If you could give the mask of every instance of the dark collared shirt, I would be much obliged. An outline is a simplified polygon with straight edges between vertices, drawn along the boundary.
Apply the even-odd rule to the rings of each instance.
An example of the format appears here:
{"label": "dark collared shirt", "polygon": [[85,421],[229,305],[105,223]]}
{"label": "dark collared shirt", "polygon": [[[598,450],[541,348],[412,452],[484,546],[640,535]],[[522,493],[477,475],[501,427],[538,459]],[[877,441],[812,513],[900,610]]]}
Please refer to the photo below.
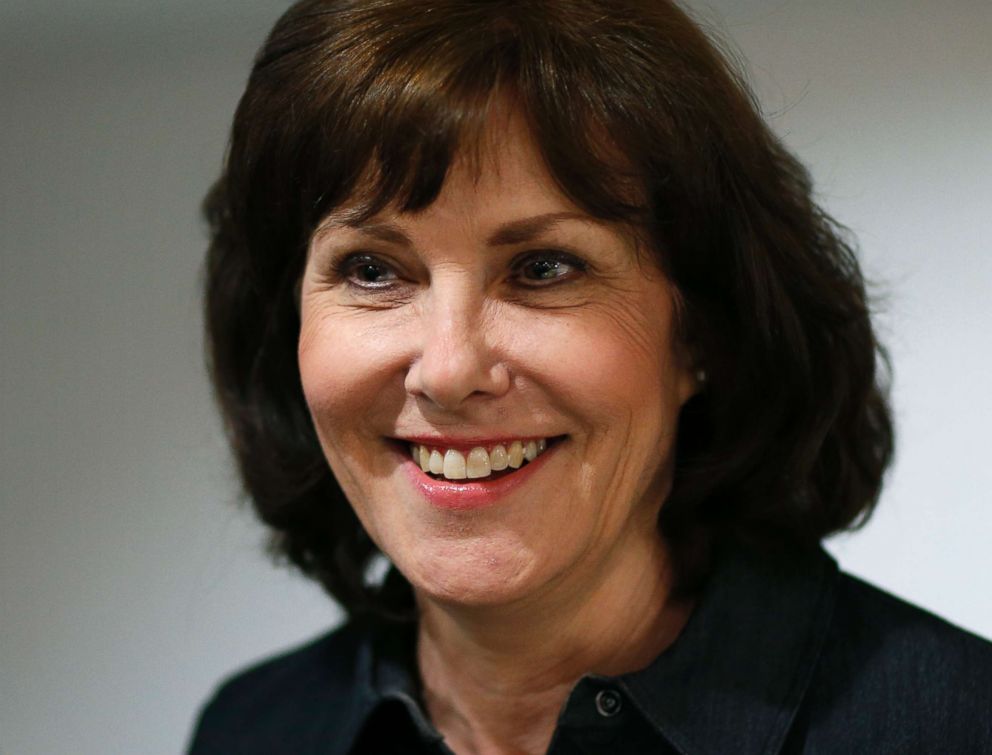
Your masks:
{"label": "dark collared shirt", "polygon": [[[695,610],[676,642],[644,670],[612,678],[587,676],[577,682],[561,711],[548,753],[556,755],[587,753],[679,753],[683,755],[755,755],[767,753],[992,753],[992,644],[838,571],[835,562],[822,551],[809,558],[781,563],[736,554],[721,560],[708,581]],[[191,754],[334,754],[450,753],[424,712],[418,688],[412,626],[352,623],[308,645],[249,670],[224,684],[202,713],[190,750]]]}

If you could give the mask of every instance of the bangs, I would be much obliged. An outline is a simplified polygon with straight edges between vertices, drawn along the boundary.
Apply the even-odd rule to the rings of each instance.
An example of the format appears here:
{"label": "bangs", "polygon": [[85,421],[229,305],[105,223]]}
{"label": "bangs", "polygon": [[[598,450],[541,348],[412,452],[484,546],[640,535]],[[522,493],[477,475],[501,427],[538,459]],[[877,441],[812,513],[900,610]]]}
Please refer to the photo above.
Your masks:
{"label": "bangs", "polygon": [[[339,214],[358,223],[391,206],[402,212],[417,212],[437,199],[454,160],[464,161],[477,176],[485,169],[484,157],[493,139],[500,139],[500,120],[512,115],[524,118],[548,171],[564,195],[595,218],[641,225],[647,217],[645,187],[663,152],[649,148],[637,125],[662,122],[657,113],[632,118],[634,92],[624,96],[621,71],[595,52],[595,40],[561,34],[561,18],[554,23],[522,19],[494,11],[498,4],[467,4],[448,14],[444,24],[417,22],[407,8],[397,7],[395,20],[388,11],[348,7],[292,19],[295,44],[276,47],[258,61],[249,90],[259,92],[251,107],[258,108],[262,96],[278,127],[258,116],[245,123],[257,129],[256,173],[251,184],[260,186],[258,203],[248,216],[294,226],[302,243],[327,216]],[[551,14],[549,8],[520,8],[520,14]],[[275,218],[272,195],[286,197]]]}

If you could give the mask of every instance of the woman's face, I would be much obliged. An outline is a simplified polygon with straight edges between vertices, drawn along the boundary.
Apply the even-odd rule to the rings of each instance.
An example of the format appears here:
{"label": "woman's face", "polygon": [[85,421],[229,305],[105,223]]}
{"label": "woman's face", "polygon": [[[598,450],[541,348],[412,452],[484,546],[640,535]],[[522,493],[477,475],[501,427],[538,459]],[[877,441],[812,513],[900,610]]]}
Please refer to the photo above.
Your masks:
{"label": "woman's face", "polygon": [[328,463],[369,534],[414,586],[420,598],[465,605],[501,605],[582,591],[640,565],[658,551],[657,512],[669,488],[678,412],[695,387],[673,335],[673,288],[628,231],[588,217],[558,191],[519,118],[492,128],[477,172],[456,160],[438,199],[422,212],[404,213],[388,210],[358,226],[332,214],[313,237],[302,286],[299,362],[305,395]]}

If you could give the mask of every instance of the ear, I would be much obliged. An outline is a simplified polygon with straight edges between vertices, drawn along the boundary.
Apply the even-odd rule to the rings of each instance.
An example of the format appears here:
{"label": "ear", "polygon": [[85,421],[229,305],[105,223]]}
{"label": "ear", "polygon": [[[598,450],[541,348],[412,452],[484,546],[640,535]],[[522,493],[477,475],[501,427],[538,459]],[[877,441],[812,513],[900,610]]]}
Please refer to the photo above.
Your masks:
{"label": "ear", "polygon": [[293,288],[293,297],[296,310],[298,316],[301,316],[301,302],[302,296],[303,276],[301,272]]}
{"label": "ear", "polygon": [[677,394],[680,407],[693,397],[704,390],[708,374],[703,366],[705,360],[691,337],[686,320],[686,305],[681,293],[674,284],[670,282],[673,308],[672,338],[674,342],[672,350],[678,366],[677,386]]}
{"label": "ear", "polygon": [[678,383],[678,398],[680,406],[684,405],[691,398],[704,390],[707,379],[707,375],[705,370],[701,368],[694,368],[690,365],[680,371]]}

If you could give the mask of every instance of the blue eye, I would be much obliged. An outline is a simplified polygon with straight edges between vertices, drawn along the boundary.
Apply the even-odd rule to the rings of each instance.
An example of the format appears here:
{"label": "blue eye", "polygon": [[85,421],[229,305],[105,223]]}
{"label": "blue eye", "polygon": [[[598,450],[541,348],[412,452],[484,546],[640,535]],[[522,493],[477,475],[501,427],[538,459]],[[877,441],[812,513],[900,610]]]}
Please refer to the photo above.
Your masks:
{"label": "blue eye", "polygon": [[529,254],[516,262],[513,267],[516,278],[525,285],[534,286],[542,286],[573,278],[586,269],[586,265],[570,254],[559,252],[549,251]]}
{"label": "blue eye", "polygon": [[389,285],[396,281],[398,277],[391,267],[370,255],[349,255],[342,260],[337,267],[338,275],[344,280],[356,286],[364,288],[377,288]]}

